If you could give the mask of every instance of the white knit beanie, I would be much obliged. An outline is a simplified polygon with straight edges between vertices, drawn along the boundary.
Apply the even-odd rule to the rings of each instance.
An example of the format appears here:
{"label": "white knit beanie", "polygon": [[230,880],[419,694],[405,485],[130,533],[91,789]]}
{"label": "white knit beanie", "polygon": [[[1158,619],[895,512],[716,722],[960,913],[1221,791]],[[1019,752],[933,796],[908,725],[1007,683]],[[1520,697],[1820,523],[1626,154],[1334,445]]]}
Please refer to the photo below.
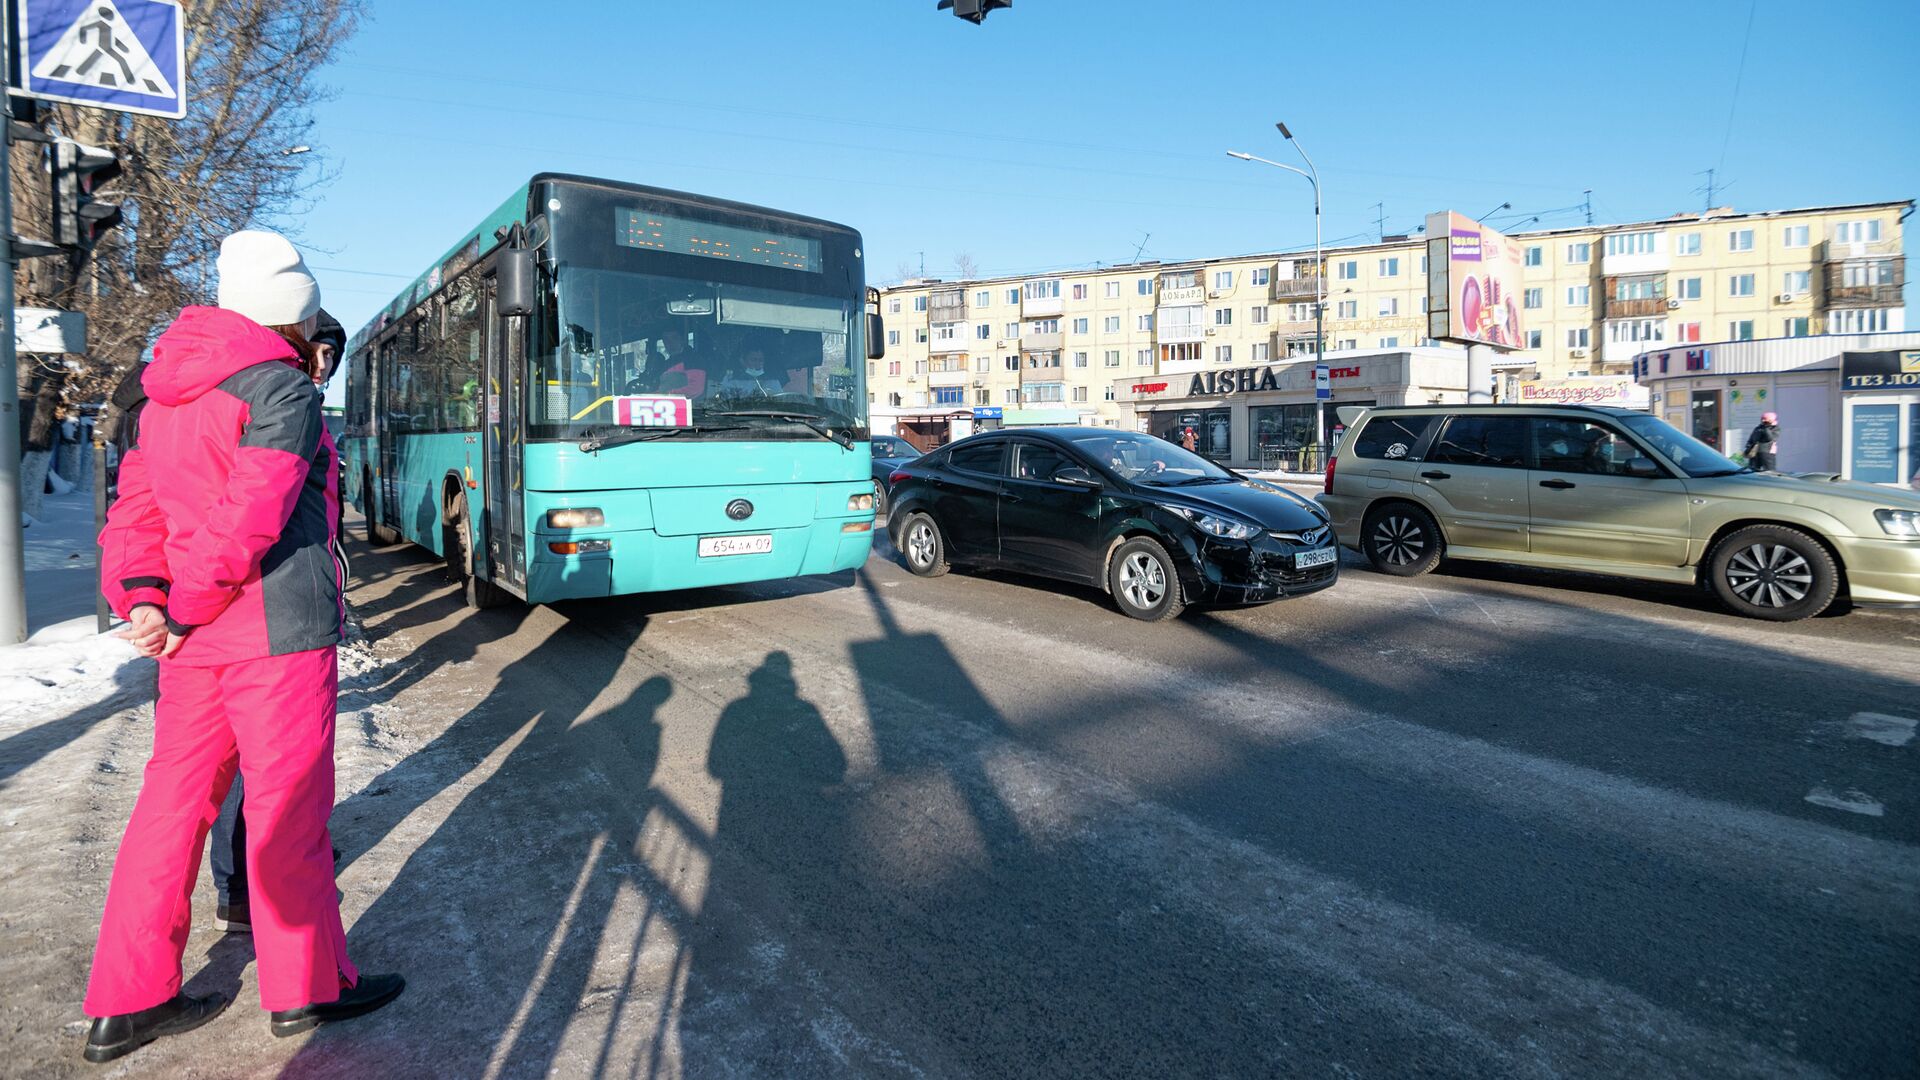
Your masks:
{"label": "white knit beanie", "polygon": [[284,237],[268,231],[248,230],[235,233],[223,240],[216,264],[218,306],[238,313],[264,326],[298,325],[321,308],[320,289],[298,251]]}

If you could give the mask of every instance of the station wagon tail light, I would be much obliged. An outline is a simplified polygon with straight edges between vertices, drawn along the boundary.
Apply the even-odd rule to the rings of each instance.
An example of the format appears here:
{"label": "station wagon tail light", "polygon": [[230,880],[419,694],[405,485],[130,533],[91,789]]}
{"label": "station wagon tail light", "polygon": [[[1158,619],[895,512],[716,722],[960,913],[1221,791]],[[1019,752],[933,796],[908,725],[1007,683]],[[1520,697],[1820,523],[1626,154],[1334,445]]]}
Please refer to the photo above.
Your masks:
{"label": "station wagon tail light", "polygon": [[550,528],[561,529],[573,529],[603,526],[605,522],[604,514],[599,508],[567,508],[550,510],[547,514],[547,523]]}
{"label": "station wagon tail light", "polygon": [[871,493],[853,495],[848,498],[847,505],[847,512],[872,512],[875,505],[875,496]]}
{"label": "station wagon tail light", "polygon": [[547,546],[552,553],[562,555],[604,553],[610,550],[610,541],[604,539],[563,542],[549,542]]}
{"label": "station wagon tail light", "polygon": [[1894,536],[1907,537],[1920,537],[1920,511],[1900,509],[1879,509],[1874,511],[1874,515],[1884,532]]}
{"label": "station wagon tail light", "polygon": [[1327,459],[1324,481],[1324,493],[1332,495],[1337,455],[1330,453]]}
{"label": "station wagon tail light", "polygon": [[897,470],[889,473],[889,484],[897,484],[908,478],[909,474],[904,471]]}

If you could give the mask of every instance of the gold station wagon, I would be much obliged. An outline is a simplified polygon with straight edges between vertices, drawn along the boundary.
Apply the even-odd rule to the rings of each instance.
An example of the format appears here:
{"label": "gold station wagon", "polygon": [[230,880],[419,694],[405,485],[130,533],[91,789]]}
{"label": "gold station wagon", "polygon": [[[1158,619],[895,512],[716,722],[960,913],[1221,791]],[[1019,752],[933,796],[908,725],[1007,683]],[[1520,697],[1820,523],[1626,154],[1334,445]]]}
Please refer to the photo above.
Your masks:
{"label": "gold station wagon", "polygon": [[1423,575],[1445,558],[1487,560],[1707,586],[1738,614],[1780,622],[1815,616],[1843,595],[1854,604],[1920,606],[1920,495],[1862,483],[1752,471],[1650,414],[1602,407],[1488,405],[1341,409],[1348,430],[1328,465],[1323,503],[1342,544],[1360,550],[1378,571],[1399,576]]}

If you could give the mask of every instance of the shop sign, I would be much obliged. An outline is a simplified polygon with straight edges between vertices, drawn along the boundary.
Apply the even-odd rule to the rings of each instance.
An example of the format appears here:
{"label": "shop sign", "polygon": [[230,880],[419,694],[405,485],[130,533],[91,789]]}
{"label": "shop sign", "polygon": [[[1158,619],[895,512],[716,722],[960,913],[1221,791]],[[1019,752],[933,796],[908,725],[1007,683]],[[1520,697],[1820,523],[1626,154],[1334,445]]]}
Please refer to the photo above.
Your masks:
{"label": "shop sign", "polygon": [[1690,373],[1711,372],[1711,348],[1668,351],[1645,354],[1634,359],[1632,377],[1636,379],[1643,379],[1655,374],[1664,375],[1683,372]]}
{"label": "shop sign", "polygon": [[1204,302],[1207,293],[1203,286],[1194,286],[1181,288],[1161,289],[1158,299],[1159,306],[1168,306],[1198,304]]}
{"label": "shop sign", "polygon": [[972,408],[972,415],[974,419],[1003,419],[1003,406],[980,406]]}
{"label": "shop sign", "polygon": [[1144,382],[1131,384],[1130,392],[1136,395],[1152,395],[1165,393],[1170,384],[1162,380],[1159,382]]}
{"label": "shop sign", "polygon": [[1194,374],[1186,396],[1215,395],[1273,390],[1279,390],[1279,383],[1271,366],[1262,368],[1254,367],[1222,371],[1210,371]]}
{"label": "shop sign", "polygon": [[1841,357],[1841,389],[1846,392],[1904,390],[1920,390],[1920,350],[1883,350],[1870,352],[1844,352]]}
{"label": "shop sign", "polygon": [[1647,408],[1650,393],[1627,377],[1597,377],[1524,382],[1518,385],[1518,400],[1523,403],[1614,406],[1629,408]]}

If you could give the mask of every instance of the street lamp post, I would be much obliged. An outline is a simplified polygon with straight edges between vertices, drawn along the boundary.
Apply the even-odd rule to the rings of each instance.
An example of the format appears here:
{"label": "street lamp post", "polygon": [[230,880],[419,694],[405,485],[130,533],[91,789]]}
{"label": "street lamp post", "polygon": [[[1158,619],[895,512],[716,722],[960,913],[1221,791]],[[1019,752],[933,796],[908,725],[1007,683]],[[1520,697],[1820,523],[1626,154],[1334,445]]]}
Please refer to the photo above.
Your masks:
{"label": "street lamp post", "polygon": [[[1325,349],[1324,328],[1324,310],[1326,295],[1324,256],[1322,246],[1322,206],[1321,191],[1316,169],[1310,158],[1283,122],[1276,122],[1276,127],[1285,139],[1294,145],[1307,165],[1305,170],[1240,151],[1227,151],[1229,156],[1245,161],[1262,163],[1301,175],[1311,183],[1314,197],[1316,272],[1315,332],[1316,347],[1315,354],[1316,363],[1323,362]],[[1316,437],[1321,447],[1326,446],[1324,408],[1316,410]]]}

